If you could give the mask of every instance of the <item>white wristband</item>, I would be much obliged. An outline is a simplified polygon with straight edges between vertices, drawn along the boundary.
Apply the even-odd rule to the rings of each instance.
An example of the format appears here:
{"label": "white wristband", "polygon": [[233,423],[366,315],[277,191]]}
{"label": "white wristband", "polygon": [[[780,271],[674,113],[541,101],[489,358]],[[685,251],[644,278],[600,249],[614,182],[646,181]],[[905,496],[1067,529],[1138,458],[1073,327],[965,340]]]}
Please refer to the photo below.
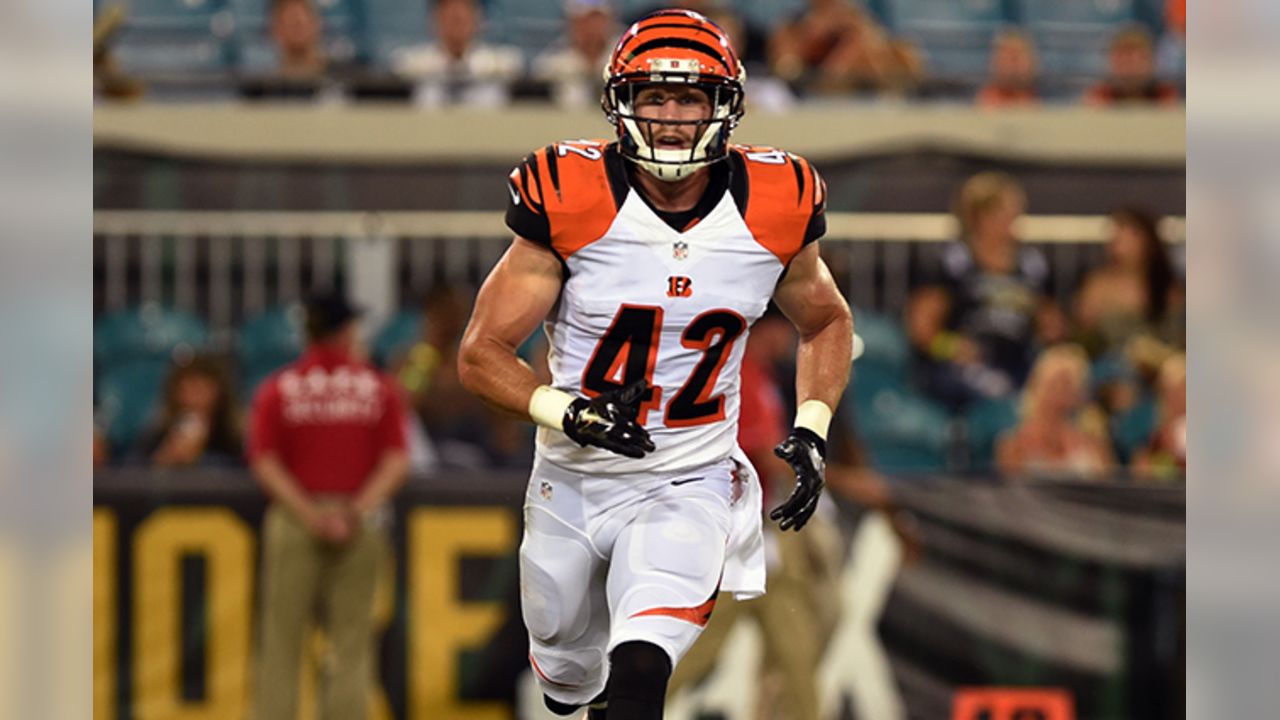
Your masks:
{"label": "white wristband", "polygon": [[540,385],[534,391],[530,399],[528,409],[529,416],[536,424],[557,430],[563,430],[563,420],[565,412],[574,399],[572,395],[547,385]]}
{"label": "white wristband", "polygon": [[828,429],[833,413],[832,409],[824,402],[817,400],[806,400],[797,409],[794,427],[803,427],[809,429],[824,440],[827,438]]}

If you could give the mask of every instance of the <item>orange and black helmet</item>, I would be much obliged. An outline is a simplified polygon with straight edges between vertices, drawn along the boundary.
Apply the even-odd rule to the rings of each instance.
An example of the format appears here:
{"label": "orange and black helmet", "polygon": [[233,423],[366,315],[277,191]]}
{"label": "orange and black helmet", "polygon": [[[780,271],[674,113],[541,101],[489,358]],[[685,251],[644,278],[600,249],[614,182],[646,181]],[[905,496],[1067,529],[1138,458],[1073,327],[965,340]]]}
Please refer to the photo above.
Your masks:
{"label": "orange and black helmet", "polygon": [[[729,135],[742,118],[745,72],[725,32],[708,18],[690,10],[666,9],[651,14],[634,23],[620,38],[604,71],[605,88],[602,106],[610,122],[616,126],[621,153],[661,179],[676,180],[727,156]],[[641,119],[636,115],[634,100],[639,89],[652,84],[691,84],[706,92],[712,103],[711,118],[690,121]],[[641,129],[641,123],[694,124],[698,126],[693,145],[690,149],[661,150],[654,147]]]}

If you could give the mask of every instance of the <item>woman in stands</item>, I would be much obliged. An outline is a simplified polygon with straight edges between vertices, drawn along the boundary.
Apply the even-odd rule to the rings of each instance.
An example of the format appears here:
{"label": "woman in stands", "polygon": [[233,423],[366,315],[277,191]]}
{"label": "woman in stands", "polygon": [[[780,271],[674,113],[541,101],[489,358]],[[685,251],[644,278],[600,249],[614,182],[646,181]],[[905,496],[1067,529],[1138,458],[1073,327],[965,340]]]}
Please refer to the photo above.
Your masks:
{"label": "woman in stands", "polygon": [[162,411],[158,423],[140,439],[136,453],[155,467],[174,467],[204,465],[227,465],[240,463],[243,454],[240,415],[229,375],[219,360],[206,356],[198,356],[188,361],[175,365],[165,383]]}
{"label": "woman in stands", "polygon": [[1121,208],[1111,214],[1114,230],[1107,246],[1107,263],[1087,274],[1075,301],[1075,322],[1079,340],[1094,359],[1121,352],[1133,338],[1146,335],[1174,348],[1185,346],[1184,294],[1152,214],[1137,208]]}
{"label": "woman in stands", "polygon": [[1081,478],[1096,478],[1110,471],[1114,463],[1107,441],[1105,418],[1095,409],[1084,405],[1089,379],[1088,360],[1083,350],[1076,345],[1062,344],[1047,348],[1037,361],[1022,395],[1021,421],[1018,426],[1001,436],[996,445],[996,464],[1001,472],[1009,475],[1066,476]]}

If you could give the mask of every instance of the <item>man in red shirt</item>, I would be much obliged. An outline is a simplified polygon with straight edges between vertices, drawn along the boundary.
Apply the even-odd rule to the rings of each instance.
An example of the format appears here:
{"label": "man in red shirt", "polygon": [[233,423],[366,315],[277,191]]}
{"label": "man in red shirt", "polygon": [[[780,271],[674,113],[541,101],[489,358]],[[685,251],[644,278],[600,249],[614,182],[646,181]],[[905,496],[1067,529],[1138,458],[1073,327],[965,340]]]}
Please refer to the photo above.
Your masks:
{"label": "man in red shirt", "polygon": [[256,688],[255,718],[295,718],[304,637],[316,609],[339,666],[330,674],[322,692],[322,717],[364,719],[374,664],[372,609],[378,565],[389,551],[385,506],[405,479],[408,466],[403,405],[393,384],[356,355],[359,312],[339,296],[315,298],[307,308],[308,349],[299,360],[266,379],[254,398],[248,445],[251,470],[272,500],[264,520],[260,665]]}

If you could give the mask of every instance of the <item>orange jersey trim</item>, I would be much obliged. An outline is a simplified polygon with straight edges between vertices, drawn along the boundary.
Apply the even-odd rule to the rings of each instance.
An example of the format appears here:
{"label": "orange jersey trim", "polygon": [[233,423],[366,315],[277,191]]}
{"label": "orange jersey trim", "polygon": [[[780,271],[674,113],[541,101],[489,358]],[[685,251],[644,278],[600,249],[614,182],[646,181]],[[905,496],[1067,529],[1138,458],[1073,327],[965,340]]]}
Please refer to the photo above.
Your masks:
{"label": "orange jersey trim", "polygon": [[748,174],[748,198],[744,221],[757,242],[775,255],[784,266],[803,248],[808,224],[815,213],[820,212],[825,198],[825,184],[809,163],[801,157],[770,148],[733,146],[730,151],[741,154]]}
{"label": "orange jersey trim", "polygon": [[714,593],[711,598],[699,606],[682,608],[664,607],[653,608],[634,613],[631,618],[656,616],[665,617],[671,617],[694,624],[700,627],[705,627],[709,621],[716,602],[716,596]]}
{"label": "orange jersey trim", "polygon": [[602,141],[574,141],[550,145],[532,154],[522,167],[522,192],[529,193],[548,218],[553,248],[563,260],[604,236],[612,224],[618,211],[608,177],[605,156],[606,143]]}

